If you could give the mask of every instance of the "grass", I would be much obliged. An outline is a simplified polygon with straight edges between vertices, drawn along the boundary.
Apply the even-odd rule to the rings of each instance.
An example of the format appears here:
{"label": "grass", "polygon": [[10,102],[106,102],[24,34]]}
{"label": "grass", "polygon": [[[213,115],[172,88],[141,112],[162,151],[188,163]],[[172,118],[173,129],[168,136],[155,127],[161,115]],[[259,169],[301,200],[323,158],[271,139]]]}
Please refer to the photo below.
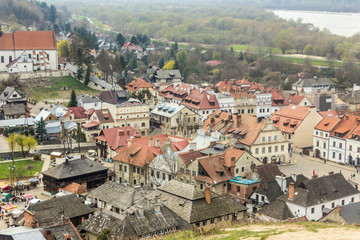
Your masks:
{"label": "grass", "polygon": [[[75,91],[77,95],[83,94],[87,94],[96,95],[98,91],[86,86],[82,83],[72,77],[65,77],[61,78],[51,78],[47,84],[43,87],[37,87],[39,86],[34,87],[28,86],[25,90],[28,97],[36,101],[45,100],[52,101],[50,100],[57,100],[62,99],[66,101],[70,99],[70,94],[72,90],[76,90]],[[64,87],[70,88],[67,90],[60,90]]]}
{"label": "grass", "polygon": [[[329,65],[328,61],[326,60],[311,59],[311,63],[313,66],[322,67],[328,67]],[[275,57],[282,58],[283,58],[291,60],[293,63],[298,64],[305,64],[305,60],[307,60],[303,58],[299,58],[284,56],[277,56]],[[334,66],[335,67],[339,67],[341,64],[341,62],[333,62]]]}
{"label": "grass", "polygon": [[[22,161],[15,161],[15,176],[19,176],[18,172],[21,172],[23,177],[31,177],[37,172],[41,172],[43,164],[43,161],[24,160]],[[9,162],[0,162],[0,179],[3,179],[10,178],[10,172],[9,167],[11,167],[13,163]],[[28,165],[32,165],[34,167],[31,171],[26,169]]]}

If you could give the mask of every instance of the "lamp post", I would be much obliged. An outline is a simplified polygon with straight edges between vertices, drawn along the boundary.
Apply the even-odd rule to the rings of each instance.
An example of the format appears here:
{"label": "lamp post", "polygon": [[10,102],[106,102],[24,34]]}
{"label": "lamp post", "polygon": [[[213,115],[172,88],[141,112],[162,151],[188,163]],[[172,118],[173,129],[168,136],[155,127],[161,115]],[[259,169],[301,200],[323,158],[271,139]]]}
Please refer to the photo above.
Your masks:
{"label": "lamp post", "polygon": [[15,166],[13,152],[13,139],[11,142],[11,157],[12,161],[11,174],[11,186],[13,187],[14,182],[14,178]]}

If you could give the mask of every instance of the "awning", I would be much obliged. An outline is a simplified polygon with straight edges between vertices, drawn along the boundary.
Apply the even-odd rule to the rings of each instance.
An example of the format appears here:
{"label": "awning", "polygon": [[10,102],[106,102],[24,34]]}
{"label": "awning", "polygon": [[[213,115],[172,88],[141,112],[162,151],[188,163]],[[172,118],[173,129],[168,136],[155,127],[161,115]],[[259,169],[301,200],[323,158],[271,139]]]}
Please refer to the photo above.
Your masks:
{"label": "awning", "polygon": [[31,198],[32,196],[32,194],[29,194],[27,193],[23,195],[22,194],[22,198]]}
{"label": "awning", "polygon": [[7,211],[18,207],[12,204],[9,204],[1,207],[2,210],[6,210]]}

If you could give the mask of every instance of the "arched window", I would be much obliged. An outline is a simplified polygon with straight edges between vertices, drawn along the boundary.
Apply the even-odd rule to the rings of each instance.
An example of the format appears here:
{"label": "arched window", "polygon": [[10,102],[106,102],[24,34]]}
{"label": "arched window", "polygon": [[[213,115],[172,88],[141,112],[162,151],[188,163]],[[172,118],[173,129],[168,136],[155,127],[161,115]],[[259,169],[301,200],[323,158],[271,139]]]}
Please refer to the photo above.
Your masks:
{"label": "arched window", "polygon": [[4,56],[1,56],[1,63],[4,63]]}

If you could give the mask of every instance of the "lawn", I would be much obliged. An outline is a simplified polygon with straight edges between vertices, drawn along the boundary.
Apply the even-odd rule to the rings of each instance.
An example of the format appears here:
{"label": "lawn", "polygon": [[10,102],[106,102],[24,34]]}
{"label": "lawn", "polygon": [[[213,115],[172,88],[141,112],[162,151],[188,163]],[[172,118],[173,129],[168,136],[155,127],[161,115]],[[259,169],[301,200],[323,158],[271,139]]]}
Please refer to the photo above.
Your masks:
{"label": "lawn", "polygon": [[[15,161],[15,177],[19,176],[19,173],[21,173],[23,177],[31,177],[37,172],[41,172],[43,164],[43,161],[23,160],[21,161]],[[10,172],[9,167],[11,167],[13,163],[9,162],[5,162],[0,161],[0,179],[3,179],[10,178]],[[33,167],[33,169],[29,170],[25,168],[30,165],[34,166]]]}
{"label": "lawn", "polygon": [[[77,95],[83,94],[87,94],[96,95],[98,91],[86,86],[82,83],[72,77],[64,77],[60,78],[54,78],[48,79],[43,82],[39,83],[35,86],[30,85],[25,88],[28,97],[36,101],[40,101],[49,100],[47,101],[56,100],[58,101],[63,100],[66,102],[70,99],[70,94],[72,90],[76,90],[75,91]],[[61,90],[66,86],[67,90]]]}
{"label": "lawn", "polygon": [[[322,67],[328,67],[328,61],[326,60],[311,59],[311,63],[313,66]],[[303,64],[305,63],[305,59],[303,58],[298,58],[283,56],[276,56],[276,57],[289,59],[290,60],[294,63],[297,64]],[[341,64],[341,62],[333,62],[333,63],[335,67],[339,67]]]}

